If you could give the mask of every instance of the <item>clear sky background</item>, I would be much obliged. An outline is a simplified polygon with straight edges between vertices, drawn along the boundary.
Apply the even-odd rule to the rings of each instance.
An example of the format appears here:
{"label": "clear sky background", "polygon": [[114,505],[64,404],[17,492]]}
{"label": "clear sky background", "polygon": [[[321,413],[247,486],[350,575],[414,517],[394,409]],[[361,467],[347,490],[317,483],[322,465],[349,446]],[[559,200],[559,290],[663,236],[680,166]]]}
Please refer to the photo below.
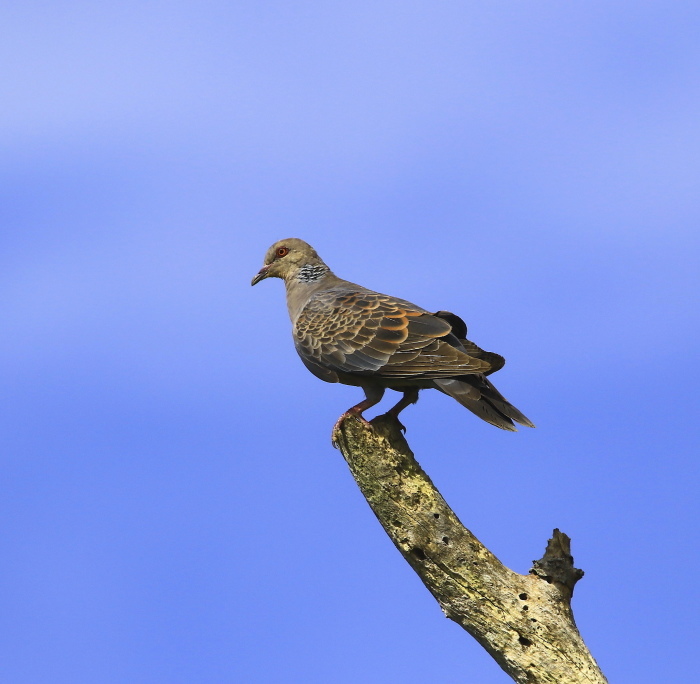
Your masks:
{"label": "clear sky background", "polygon": [[556,526],[571,536],[576,565],[587,571],[572,600],[579,629],[612,683],[692,682],[697,675],[698,598],[694,579],[700,560],[698,532],[700,203],[700,5],[687,2],[148,2],[28,2],[0,7],[0,215],[0,456],[0,680],[9,684],[150,684],[462,682],[500,684],[511,681],[467,634],[447,619],[381,530],[329,439],[334,419],[362,396],[358,389],[322,383],[307,372],[294,353],[280,281],[249,285],[270,243],[292,235],[309,241],[339,275],[432,309],[449,309],[465,317],[473,340],[509,360],[494,382],[539,427],[512,434],[492,428],[443,395],[428,392],[402,415],[413,451],[461,519],[509,568],[526,573]]}

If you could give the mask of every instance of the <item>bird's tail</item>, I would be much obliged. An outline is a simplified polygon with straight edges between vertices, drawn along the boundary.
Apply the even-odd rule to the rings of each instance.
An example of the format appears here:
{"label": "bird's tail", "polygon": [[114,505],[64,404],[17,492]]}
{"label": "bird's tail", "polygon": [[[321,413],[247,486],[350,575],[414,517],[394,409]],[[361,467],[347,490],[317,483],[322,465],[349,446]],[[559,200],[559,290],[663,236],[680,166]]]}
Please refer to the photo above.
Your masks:
{"label": "bird's tail", "polygon": [[480,374],[461,376],[449,379],[434,379],[435,387],[444,393],[452,397],[483,420],[495,426],[505,430],[516,431],[515,422],[528,427],[536,427],[529,419],[505,399],[485,376]]}

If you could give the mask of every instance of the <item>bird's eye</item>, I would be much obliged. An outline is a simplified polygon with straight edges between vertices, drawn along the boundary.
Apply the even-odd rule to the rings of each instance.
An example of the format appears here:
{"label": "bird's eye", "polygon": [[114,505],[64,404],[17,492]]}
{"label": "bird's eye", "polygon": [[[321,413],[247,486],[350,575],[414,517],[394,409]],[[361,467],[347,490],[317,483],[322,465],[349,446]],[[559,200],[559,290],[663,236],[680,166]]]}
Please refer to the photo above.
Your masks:
{"label": "bird's eye", "polygon": [[276,253],[277,257],[282,257],[286,256],[289,252],[289,249],[286,247],[281,247],[279,248],[278,248]]}

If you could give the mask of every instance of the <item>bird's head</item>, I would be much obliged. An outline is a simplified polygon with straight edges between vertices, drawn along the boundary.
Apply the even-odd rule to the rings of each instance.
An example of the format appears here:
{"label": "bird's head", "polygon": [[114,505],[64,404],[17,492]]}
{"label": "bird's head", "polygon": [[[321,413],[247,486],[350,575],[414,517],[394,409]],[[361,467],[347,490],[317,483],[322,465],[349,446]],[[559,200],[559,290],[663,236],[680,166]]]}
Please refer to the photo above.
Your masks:
{"label": "bird's head", "polygon": [[313,248],[307,243],[297,238],[288,238],[274,243],[268,250],[264,259],[264,265],[252,280],[251,285],[255,285],[262,280],[269,277],[281,278],[286,281],[296,277],[300,280],[313,280],[323,276],[329,270]]}

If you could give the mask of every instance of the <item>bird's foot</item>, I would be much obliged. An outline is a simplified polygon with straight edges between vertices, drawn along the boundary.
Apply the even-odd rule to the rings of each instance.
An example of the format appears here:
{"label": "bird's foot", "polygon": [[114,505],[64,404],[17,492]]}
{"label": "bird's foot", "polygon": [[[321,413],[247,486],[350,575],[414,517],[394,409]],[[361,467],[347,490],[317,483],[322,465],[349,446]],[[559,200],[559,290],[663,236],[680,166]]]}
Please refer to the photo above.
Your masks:
{"label": "bird's foot", "polygon": [[333,426],[331,437],[332,444],[335,448],[339,448],[339,440],[341,432],[341,428],[346,419],[353,417],[371,429],[371,424],[364,418],[361,412],[350,409],[341,415]]}
{"label": "bird's foot", "polygon": [[399,419],[397,414],[395,414],[390,411],[388,411],[385,415],[389,416],[396,423],[398,428],[405,434],[407,430],[407,429],[403,423]]}

